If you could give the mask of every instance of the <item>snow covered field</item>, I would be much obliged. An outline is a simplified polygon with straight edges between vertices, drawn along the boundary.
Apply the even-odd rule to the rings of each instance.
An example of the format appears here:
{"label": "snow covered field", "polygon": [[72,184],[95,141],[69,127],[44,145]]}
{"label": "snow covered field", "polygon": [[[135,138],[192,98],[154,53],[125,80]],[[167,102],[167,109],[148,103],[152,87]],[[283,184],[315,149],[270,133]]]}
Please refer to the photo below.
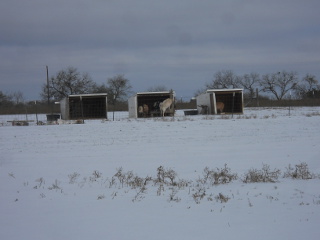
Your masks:
{"label": "snow covered field", "polygon": [[[182,111],[178,111],[177,117],[161,119],[128,119],[126,113],[116,121],[106,121],[94,120],[79,124],[51,125],[37,126],[33,124],[25,127],[0,126],[0,239],[33,239],[86,239],[184,239],[320,239],[320,233],[320,133],[320,107],[292,108],[290,112],[286,108],[246,109],[243,116],[196,116],[184,117]],[[269,166],[271,171],[282,170],[277,182],[257,183],[244,183],[243,179],[249,170],[261,170],[265,166]],[[232,173],[237,174],[237,178],[226,184],[212,184],[205,180],[205,168],[218,171],[224,168],[226,163]],[[290,163],[292,167],[306,163],[310,171],[314,174],[313,179],[306,180],[284,177]],[[172,178],[166,177],[161,183],[160,165]],[[0,117],[0,122],[7,122]]]}

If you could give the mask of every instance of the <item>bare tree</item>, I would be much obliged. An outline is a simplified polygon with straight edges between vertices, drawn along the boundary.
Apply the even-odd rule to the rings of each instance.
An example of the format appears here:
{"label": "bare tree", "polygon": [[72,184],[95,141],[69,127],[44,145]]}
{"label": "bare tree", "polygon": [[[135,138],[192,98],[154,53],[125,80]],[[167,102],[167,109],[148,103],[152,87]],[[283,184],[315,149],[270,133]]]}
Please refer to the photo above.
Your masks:
{"label": "bare tree", "polygon": [[238,82],[241,87],[246,91],[249,96],[250,100],[251,99],[253,98],[255,94],[255,90],[258,86],[260,81],[260,77],[258,73],[252,73],[248,74],[245,74],[241,77],[239,78],[239,82]]}
{"label": "bare tree", "polygon": [[12,92],[14,93],[10,94],[10,99],[12,99],[13,100],[15,104],[19,104],[24,103],[25,100],[22,92],[20,91],[16,91],[18,92]]}
{"label": "bare tree", "polygon": [[128,96],[128,94],[132,91],[130,91],[132,87],[130,84],[129,80],[124,77],[124,75],[120,74],[108,79],[107,82],[108,94],[108,98],[110,101],[110,103],[115,104],[116,101],[120,100],[124,100],[124,98]]}
{"label": "bare tree", "polygon": [[302,80],[297,86],[296,92],[299,97],[304,98],[310,97],[314,95],[314,91],[315,92],[320,90],[320,86],[318,83],[318,81],[315,76],[310,74],[306,74],[306,75]]}
{"label": "bare tree", "polygon": [[1,107],[8,106],[13,104],[12,99],[12,97],[8,95],[7,95],[1,91],[0,92],[0,105]]}
{"label": "bare tree", "polygon": [[221,71],[217,71],[219,72],[215,73],[214,78],[212,82],[208,84],[206,84],[206,88],[209,89],[213,89],[230,88],[238,88],[240,84],[239,83],[239,77],[234,74],[233,71],[229,70],[223,70]]}
{"label": "bare tree", "polygon": [[[61,99],[69,95],[74,94],[81,94],[88,93],[92,90],[95,85],[88,73],[82,73],[84,74],[79,73],[77,69],[73,67],[68,67],[66,70],[62,70],[57,73],[56,76],[51,77],[49,83],[49,89],[50,97],[54,97],[56,99]],[[43,99],[47,99],[48,93],[47,84],[44,84],[42,88],[41,97]]]}
{"label": "bare tree", "polygon": [[196,97],[206,92],[207,89],[203,88],[201,88],[199,89],[194,92],[194,96]]}
{"label": "bare tree", "polygon": [[109,91],[107,86],[105,85],[107,84],[103,84],[99,85],[96,84],[93,86],[92,93],[108,93],[108,91]]}
{"label": "bare tree", "polygon": [[282,100],[288,92],[292,90],[296,90],[298,82],[297,72],[289,72],[283,71],[281,72],[263,75],[262,79],[260,81],[260,86],[262,87],[262,91],[271,93],[275,96],[277,100]]}
{"label": "bare tree", "polygon": [[164,91],[168,91],[168,90],[165,86],[161,85],[153,87],[151,87],[146,90],[149,92],[157,92]]}

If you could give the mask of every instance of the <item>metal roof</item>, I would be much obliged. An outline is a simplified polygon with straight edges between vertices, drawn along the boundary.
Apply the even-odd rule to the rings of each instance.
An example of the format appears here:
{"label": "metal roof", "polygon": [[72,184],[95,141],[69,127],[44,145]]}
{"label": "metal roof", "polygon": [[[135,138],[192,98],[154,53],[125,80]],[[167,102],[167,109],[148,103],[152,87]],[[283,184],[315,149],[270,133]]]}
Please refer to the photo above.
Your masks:
{"label": "metal roof", "polygon": [[68,97],[88,97],[103,96],[107,96],[107,93],[96,93],[92,94],[80,94],[68,95]]}
{"label": "metal roof", "polygon": [[207,93],[214,92],[240,92],[244,90],[239,88],[235,88],[233,89],[207,89],[206,91]]}
{"label": "metal roof", "polygon": [[173,93],[175,96],[175,91],[161,91],[157,92],[139,92],[134,95],[158,95],[165,94],[169,94]]}
{"label": "metal roof", "polygon": [[171,92],[169,91],[161,91],[157,92],[139,92],[136,94],[168,94]]}

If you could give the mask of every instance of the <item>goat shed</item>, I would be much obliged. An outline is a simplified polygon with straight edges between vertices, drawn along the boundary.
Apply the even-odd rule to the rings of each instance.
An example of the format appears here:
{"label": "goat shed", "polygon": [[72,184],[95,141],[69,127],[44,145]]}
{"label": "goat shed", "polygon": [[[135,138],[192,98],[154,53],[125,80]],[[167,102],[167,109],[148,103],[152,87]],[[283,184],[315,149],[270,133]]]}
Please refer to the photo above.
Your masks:
{"label": "goat shed", "polygon": [[216,114],[218,113],[217,108],[217,103],[220,102],[224,103],[224,108],[223,113],[228,114],[234,113],[237,114],[243,114],[243,89],[208,89],[206,92],[196,97],[197,105],[198,112],[201,114]]}
{"label": "goat shed", "polygon": [[84,94],[70,95],[60,101],[61,118],[65,120],[88,119],[107,119],[107,93],[100,93],[98,94]]}
{"label": "goat shed", "polygon": [[[159,104],[165,100],[165,99],[169,98],[173,99],[173,103],[170,107],[170,109],[166,109],[165,116],[174,116],[175,109],[174,98],[175,100],[175,95],[174,91],[170,90],[172,91],[150,92],[143,92],[137,93],[133,96],[128,99],[129,114],[129,118],[151,117],[156,117],[160,116],[160,111]],[[148,111],[147,111],[142,114],[138,111],[139,107],[143,107],[143,105],[147,105],[147,107]]]}

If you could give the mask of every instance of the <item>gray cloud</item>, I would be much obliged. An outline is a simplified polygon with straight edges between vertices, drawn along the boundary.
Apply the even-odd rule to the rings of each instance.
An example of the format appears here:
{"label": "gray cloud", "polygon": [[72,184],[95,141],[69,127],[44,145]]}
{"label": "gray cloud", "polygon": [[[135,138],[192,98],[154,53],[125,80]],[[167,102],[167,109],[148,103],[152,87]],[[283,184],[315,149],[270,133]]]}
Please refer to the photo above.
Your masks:
{"label": "gray cloud", "polygon": [[302,75],[310,73],[320,77],[319,63],[320,59],[320,30],[318,26],[320,19],[318,12],[320,2],[311,0],[304,1],[292,0],[277,1],[231,0],[226,1],[192,0],[181,1],[119,0],[70,0],[66,1],[34,0],[23,1],[13,0],[3,0],[0,4],[0,78],[1,82],[0,90],[5,92],[22,91],[28,99],[38,98],[41,86],[45,81],[45,66],[49,65],[49,72],[52,76],[58,71],[69,66],[77,67],[80,72],[88,72],[97,83],[105,83],[106,79],[117,74],[124,74],[130,81],[136,91],[143,91],[152,86],[163,85],[175,89],[178,96],[191,97],[195,91],[211,80],[216,71],[230,69],[239,74],[253,72],[264,73],[282,70],[297,71]]}

